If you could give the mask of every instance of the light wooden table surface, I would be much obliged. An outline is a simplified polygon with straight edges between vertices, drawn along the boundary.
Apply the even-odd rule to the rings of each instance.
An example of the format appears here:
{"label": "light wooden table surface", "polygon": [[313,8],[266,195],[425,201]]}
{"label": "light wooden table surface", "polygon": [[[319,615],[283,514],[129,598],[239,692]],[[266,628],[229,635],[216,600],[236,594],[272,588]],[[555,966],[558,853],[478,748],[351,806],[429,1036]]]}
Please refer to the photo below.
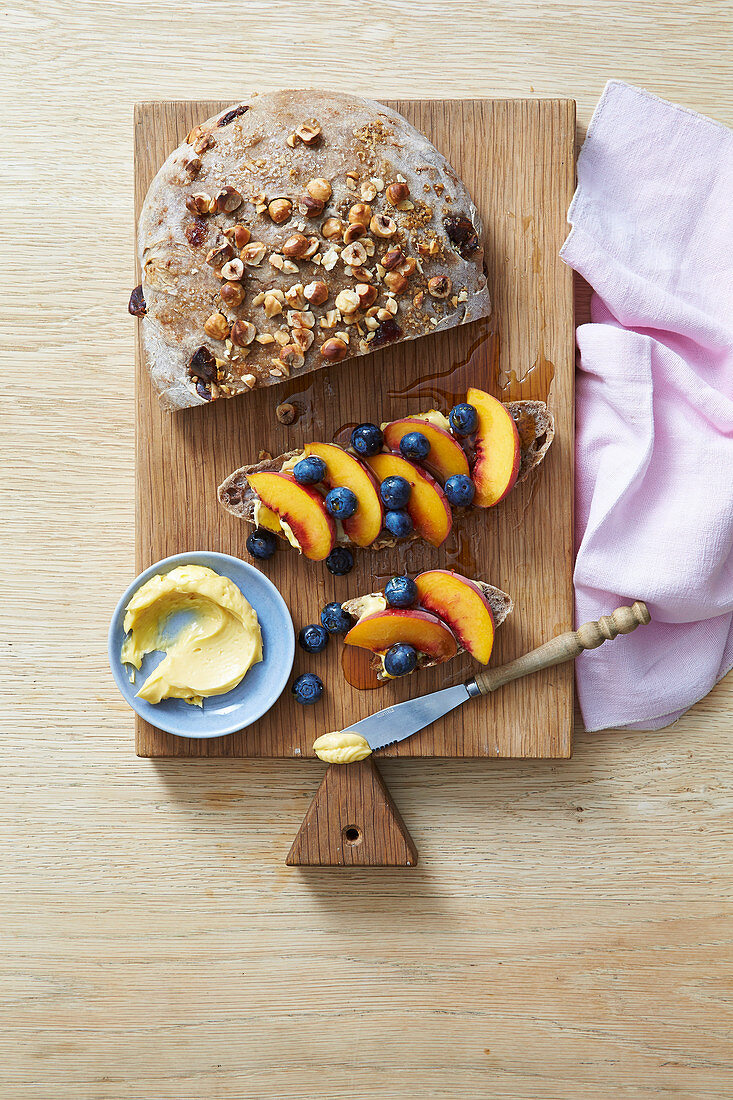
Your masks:
{"label": "light wooden table surface", "polygon": [[112,685],[104,654],[107,617],[133,571],[132,386],[133,322],[125,311],[132,275],[132,105],[137,98],[240,97],[253,88],[318,85],[382,96],[574,96],[584,127],[608,76],[627,78],[729,124],[733,122],[730,2],[443,1],[229,3],[17,0],[2,13],[3,191],[3,708],[0,894],[0,1096],[9,1100],[291,1100],[562,1098],[723,1097],[732,1094],[730,789],[733,682],[723,683],[672,729],[655,734],[578,734],[573,761],[555,764],[403,762],[384,765],[384,773],[420,849],[421,865],[410,873],[297,873],[282,862],[322,772],[319,763],[150,763],[133,757],[131,716]]}

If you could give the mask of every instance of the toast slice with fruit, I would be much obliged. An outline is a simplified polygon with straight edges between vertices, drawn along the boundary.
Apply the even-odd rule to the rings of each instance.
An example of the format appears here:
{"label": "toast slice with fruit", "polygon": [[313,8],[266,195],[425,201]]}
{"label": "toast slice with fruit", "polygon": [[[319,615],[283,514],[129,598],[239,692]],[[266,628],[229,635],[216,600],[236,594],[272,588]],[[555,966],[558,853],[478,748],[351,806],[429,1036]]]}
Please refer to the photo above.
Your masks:
{"label": "toast slice with fruit", "polygon": [[472,507],[487,508],[497,504],[541,463],[554,438],[554,421],[544,402],[518,401],[504,404],[482,390],[469,389],[466,402],[454,407],[447,418],[436,409],[378,426],[365,423],[353,431],[349,445],[313,442],[303,448],[236,469],[218,488],[219,501],[227,511],[259,528],[260,553],[248,539],[248,547],[255,557],[268,558],[276,545],[273,535],[285,540],[311,560],[328,560],[332,552],[354,546],[378,549],[422,537],[437,548],[445,542],[455,519]]}
{"label": "toast slice with fruit", "polygon": [[374,654],[373,665],[380,679],[389,679],[444,662],[466,651],[482,664],[487,664],[491,654],[496,630],[513,610],[513,602],[508,594],[486,582],[476,581],[449,570],[430,570],[414,577],[393,577],[382,592],[376,592],[344,602],[341,607],[354,621],[344,640],[345,644],[365,649]]}

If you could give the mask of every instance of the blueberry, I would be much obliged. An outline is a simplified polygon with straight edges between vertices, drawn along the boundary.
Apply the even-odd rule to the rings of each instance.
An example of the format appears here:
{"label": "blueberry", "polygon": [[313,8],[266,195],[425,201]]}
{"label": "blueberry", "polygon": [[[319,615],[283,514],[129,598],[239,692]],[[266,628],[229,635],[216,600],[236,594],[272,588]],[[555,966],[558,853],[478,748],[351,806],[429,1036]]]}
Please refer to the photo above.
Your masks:
{"label": "blueberry", "polygon": [[361,456],[368,457],[373,455],[381,451],[383,444],[383,438],[382,433],[378,426],[370,423],[364,423],[355,428],[352,432],[351,437],[351,444],[355,452]]}
{"label": "blueberry", "polygon": [[319,653],[325,648],[329,640],[329,634],[325,627],[317,624],[309,624],[300,630],[298,638],[299,645],[307,652],[312,653]]}
{"label": "blueberry", "polygon": [[410,645],[402,643],[397,643],[390,648],[385,655],[384,660],[385,670],[390,677],[399,677],[411,673],[417,666],[417,654],[415,649]]}
{"label": "blueberry", "polygon": [[461,436],[466,436],[476,431],[478,424],[478,415],[475,407],[467,403],[462,403],[455,406],[449,413],[449,423],[455,434]]}
{"label": "blueberry", "polygon": [[414,581],[406,575],[392,577],[385,586],[385,596],[390,607],[405,609],[414,606],[418,599],[418,590]]}
{"label": "blueberry", "polygon": [[386,529],[394,536],[399,539],[405,538],[412,533],[413,527],[413,522],[408,512],[404,510],[390,510],[386,512],[384,523]]}
{"label": "blueberry", "polygon": [[325,505],[328,512],[333,516],[340,519],[346,519],[354,515],[358,507],[358,499],[352,490],[346,487],[340,486],[331,490],[327,495],[325,499]]}
{"label": "blueberry", "polygon": [[353,553],[345,547],[336,547],[331,551],[326,559],[326,565],[330,572],[335,575],[343,575],[347,574],[353,569],[354,563]]}
{"label": "blueberry", "polygon": [[352,622],[352,617],[344,610],[340,604],[336,602],[332,602],[327,604],[323,609],[320,616],[322,624],[330,634],[342,634],[347,632],[351,628]]}
{"label": "blueberry", "polygon": [[264,528],[258,528],[249,535],[246,540],[246,547],[249,553],[256,559],[265,560],[270,558],[275,552],[277,545],[277,538],[273,533]]}
{"label": "blueberry", "polygon": [[309,456],[300,460],[293,469],[293,476],[298,483],[308,485],[315,484],[323,480],[326,473],[326,464],[319,456]]}
{"label": "blueberry", "polygon": [[399,444],[399,448],[401,453],[405,458],[419,461],[425,459],[429,453],[430,449],[430,442],[424,434],[418,431],[414,431],[408,433],[402,437]]}
{"label": "blueberry", "polygon": [[446,480],[444,489],[447,500],[452,505],[462,507],[467,507],[472,503],[475,493],[475,485],[471,478],[465,475],[453,475]]}
{"label": "blueberry", "polygon": [[404,478],[400,476],[391,476],[386,478],[381,484],[380,489],[380,495],[383,502],[389,509],[399,509],[404,508],[410,498],[411,486],[409,482]]}
{"label": "blueberry", "polygon": [[292,691],[298,701],[305,705],[311,705],[316,703],[323,696],[323,684],[321,680],[317,675],[310,673],[306,673],[297,678],[292,687]]}

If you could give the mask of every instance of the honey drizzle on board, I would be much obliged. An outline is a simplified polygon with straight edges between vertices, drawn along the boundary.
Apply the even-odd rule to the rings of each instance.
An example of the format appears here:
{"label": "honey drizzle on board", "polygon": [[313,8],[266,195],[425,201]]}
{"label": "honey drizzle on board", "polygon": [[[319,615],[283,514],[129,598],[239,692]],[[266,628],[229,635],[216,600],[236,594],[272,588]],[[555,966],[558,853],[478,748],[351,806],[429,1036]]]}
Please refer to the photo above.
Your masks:
{"label": "honey drizzle on board", "polygon": [[356,646],[344,645],[341,657],[342,671],[347,682],[357,690],[371,690],[385,686],[385,681],[380,681],[375,670],[370,666],[374,657],[372,653]]}
{"label": "honey drizzle on board", "polygon": [[387,396],[393,401],[404,401],[408,399],[412,408],[402,415],[410,415],[411,411],[428,411],[424,406],[426,400],[445,414],[456,404],[464,400],[468,389],[472,384],[483,385],[487,377],[493,380],[498,379],[499,342],[496,321],[493,315],[476,323],[476,336],[464,357],[446,367],[421,376],[399,390],[387,390]]}

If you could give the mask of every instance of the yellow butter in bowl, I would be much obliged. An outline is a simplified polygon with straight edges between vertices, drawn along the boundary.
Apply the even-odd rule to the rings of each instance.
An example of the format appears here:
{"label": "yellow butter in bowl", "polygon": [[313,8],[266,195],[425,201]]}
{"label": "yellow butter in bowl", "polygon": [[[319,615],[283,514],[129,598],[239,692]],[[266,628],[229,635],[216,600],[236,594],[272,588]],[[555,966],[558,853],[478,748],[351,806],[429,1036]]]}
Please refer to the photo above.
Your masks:
{"label": "yellow butter in bowl", "polygon": [[[252,666],[263,660],[262,634],[256,613],[234,582],[207,567],[192,564],[178,566],[167,573],[154,575],[137,590],[126,605],[123,627],[128,636],[122,645],[121,662],[139,669],[146,653],[161,651],[166,654],[136,694],[151,703],[174,697],[201,707],[204,698],[226,693],[238,685]],[[171,629],[171,620],[181,612],[188,613],[179,629]]]}
{"label": "yellow butter in bowl", "polygon": [[313,743],[313,750],[320,759],[327,763],[344,764],[355,762],[366,758],[372,751],[368,743],[361,735],[347,731],[323,734]]}

